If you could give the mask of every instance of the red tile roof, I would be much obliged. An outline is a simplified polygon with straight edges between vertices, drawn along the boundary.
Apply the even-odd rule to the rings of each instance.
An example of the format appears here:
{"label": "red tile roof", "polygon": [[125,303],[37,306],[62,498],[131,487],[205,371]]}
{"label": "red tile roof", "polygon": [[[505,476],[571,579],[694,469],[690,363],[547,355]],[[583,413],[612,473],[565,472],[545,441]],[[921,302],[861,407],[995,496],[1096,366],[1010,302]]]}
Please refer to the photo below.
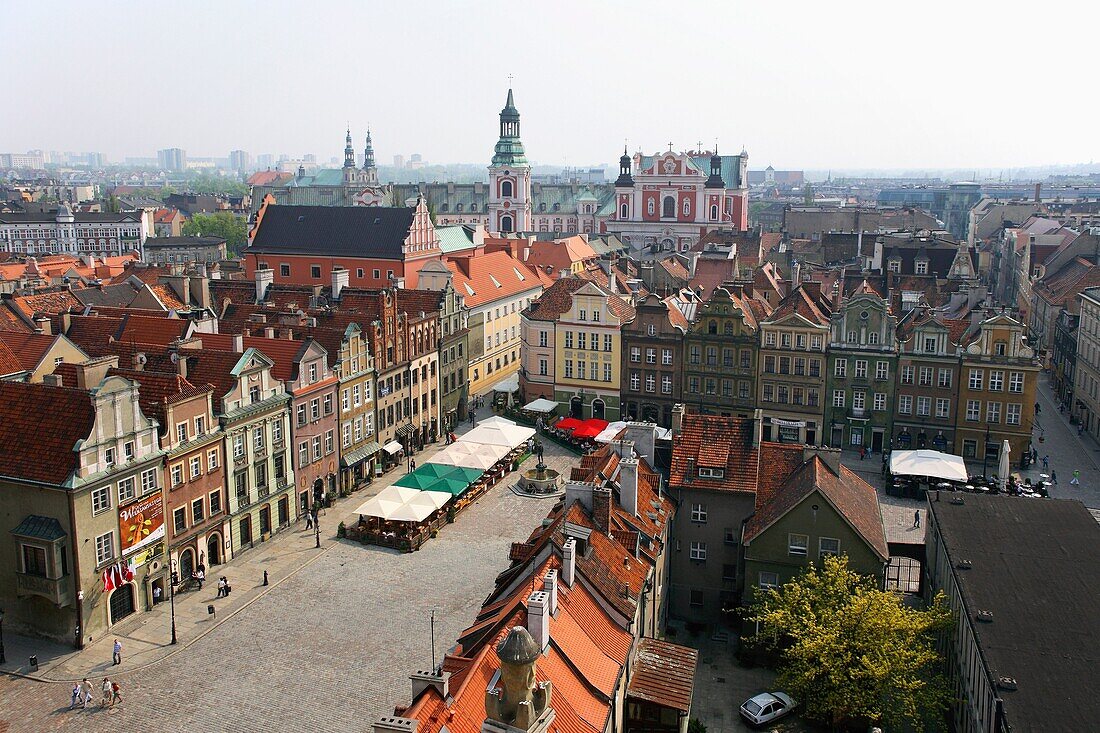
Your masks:
{"label": "red tile roof", "polygon": [[[453,274],[454,288],[464,299],[467,307],[475,307],[504,298],[509,298],[541,286],[542,282],[529,266],[505,251],[473,254],[466,252],[444,255],[444,263]],[[412,277],[409,284],[416,287]]]}
{"label": "red tile roof", "polygon": [[6,331],[0,331],[0,340],[10,352],[15,355],[24,370],[30,371],[35,369],[52,346],[59,337],[54,335]]}
{"label": "red tile roof", "polygon": [[639,641],[632,676],[627,692],[628,697],[644,700],[687,713],[690,709],[692,698],[694,677],[698,659],[698,651],[690,648],[653,638],[644,638]]}
{"label": "red tile roof", "polygon": [[[294,380],[297,375],[297,365],[306,346],[306,341],[299,339],[273,338],[246,335],[243,339],[243,348],[255,348],[275,363],[272,372],[275,377],[283,381]],[[204,349],[233,351],[234,336],[227,334],[205,334],[198,334]]]}
{"label": "red tile roof", "polygon": [[572,307],[572,294],[587,284],[586,280],[574,277],[567,277],[560,279],[538,297],[523,313],[528,320],[555,321],[564,313]]}
{"label": "red tile roof", "polygon": [[0,381],[0,443],[4,448],[0,453],[0,476],[63,485],[79,467],[79,457],[75,450],[77,443],[89,437],[95,420],[94,407],[90,394],[85,391],[47,385]]}
{"label": "red tile roof", "polygon": [[24,365],[4,340],[0,340],[0,377],[6,377],[33,369],[33,367],[28,368]]}
{"label": "red tile roof", "polygon": [[884,561],[890,558],[876,490],[845,466],[841,466],[839,475],[833,472],[821,458],[815,455],[782,483],[772,497],[756,510],[749,520],[745,530],[745,541],[750,542],[813,493],[820,493],[847,520],[854,530],[873,551]]}

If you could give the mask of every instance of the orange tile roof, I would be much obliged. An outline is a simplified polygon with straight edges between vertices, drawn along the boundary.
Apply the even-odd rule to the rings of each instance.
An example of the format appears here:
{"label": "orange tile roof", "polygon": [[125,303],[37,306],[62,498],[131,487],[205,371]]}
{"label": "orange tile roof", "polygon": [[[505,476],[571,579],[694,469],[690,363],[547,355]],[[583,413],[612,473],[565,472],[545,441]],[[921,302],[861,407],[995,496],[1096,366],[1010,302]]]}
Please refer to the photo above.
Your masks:
{"label": "orange tile roof", "polygon": [[6,377],[30,370],[20,360],[4,340],[0,340],[0,377]]}
{"label": "orange tile roof", "polygon": [[26,317],[31,318],[39,314],[45,314],[50,315],[67,311],[71,308],[83,308],[83,304],[66,288],[40,291],[30,295],[17,295],[11,298],[10,303],[21,311]]}
{"label": "orange tile roof", "polygon": [[564,313],[572,307],[572,294],[588,283],[584,280],[573,276],[560,279],[542,293],[524,312],[525,316],[530,320],[555,321]]}
{"label": "orange tile roof", "polygon": [[56,341],[59,336],[36,333],[31,333],[11,331],[0,331],[0,340],[15,357],[24,370],[30,371],[36,368],[46,354]]}
{"label": "orange tile roof", "polygon": [[628,697],[646,700],[687,713],[691,706],[694,679],[698,658],[697,650],[653,638],[644,638],[639,641],[632,677],[627,691]]}
{"label": "orange tile roof", "polygon": [[61,485],[78,469],[79,457],[75,450],[77,442],[89,437],[94,423],[95,413],[91,396],[85,391],[47,385],[0,381],[0,444],[5,448],[0,453],[0,476]]}
{"label": "orange tile roof", "polygon": [[467,307],[475,307],[503,298],[508,298],[541,286],[541,281],[529,266],[503,250],[471,256],[448,255],[444,257],[444,262],[454,275],[454,288],[464,299]]}

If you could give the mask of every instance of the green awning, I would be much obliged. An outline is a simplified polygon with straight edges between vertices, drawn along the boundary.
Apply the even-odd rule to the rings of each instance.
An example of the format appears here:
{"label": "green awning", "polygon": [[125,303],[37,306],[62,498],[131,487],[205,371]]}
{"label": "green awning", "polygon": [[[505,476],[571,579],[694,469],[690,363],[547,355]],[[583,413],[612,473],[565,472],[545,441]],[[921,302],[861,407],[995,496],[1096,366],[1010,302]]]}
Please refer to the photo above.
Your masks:
{"label": "green awning", "polygon": [[485,474],[485,470],[472,468],[453,466],[453,471],[445,474],[446,478],[454,479],[457,478],[463,480],[468,484],[475,481]]}
{"label": "green awning", "polygon": [[471,484],[483,475],[484,470],[437,464],[424,464],[412,472],[395,481],[393,485],[427,491],[438,491],[450,493],[455,496],[461,495]]}
{"label": "green awning", "polygon": [[461,496],[470,486],[469,482],[463,480],[458,478],[444,477],[436,480],[438,481],[424,490],[432,492],[442,492],[451,494],[453,496]]}
{"label": "green awning", "polygon": [[341,462],[345,467],[352,466],[361,461],[375,454],[381,449],[380,445],[376,441],[372,441],[357,449],[345,454],[341,458]]}
{"label": "green awning", "polygon": [[403,476],[393,483],[393,485],[410,488],[425,490],[431,485],[440,480],[439,477],[425,475],[413,472]]}

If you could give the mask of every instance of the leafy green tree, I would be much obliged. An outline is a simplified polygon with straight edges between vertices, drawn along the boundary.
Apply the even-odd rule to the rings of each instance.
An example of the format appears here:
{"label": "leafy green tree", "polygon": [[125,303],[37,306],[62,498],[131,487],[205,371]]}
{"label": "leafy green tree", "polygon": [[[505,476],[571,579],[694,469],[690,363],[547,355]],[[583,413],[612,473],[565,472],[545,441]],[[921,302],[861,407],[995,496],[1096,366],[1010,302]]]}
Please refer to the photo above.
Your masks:
{"label": "leafy green tree", "polygon": [[949,688],[939,670],[942,659],[933,644],[936,632],[949,628],[954,620],[941,592],[927,609],[921,610],[904,606],[900,594],[877,589],[874,580],[849,569],[846,558],[827,557],[822,568],[812,567],[778,589],[770,589],[759,595],[748,616],[760,626],[757,634],[751,641],[779,651],[780,659],[778,684],[804,704],[806,717],[837,727],[847,722],[883,724],[890,729],[938,725],[949,702]]}
{"label": "leafy green tree", "polygon": [[219,211],[211,214],[196,214],[188,221],[183,224],[182,231],[183,235],[206,236],[217,236],[225,238],[227,243],[227,250],[232,253],[237,253],[243,248],[247,240],[246,220],[227,211]]}

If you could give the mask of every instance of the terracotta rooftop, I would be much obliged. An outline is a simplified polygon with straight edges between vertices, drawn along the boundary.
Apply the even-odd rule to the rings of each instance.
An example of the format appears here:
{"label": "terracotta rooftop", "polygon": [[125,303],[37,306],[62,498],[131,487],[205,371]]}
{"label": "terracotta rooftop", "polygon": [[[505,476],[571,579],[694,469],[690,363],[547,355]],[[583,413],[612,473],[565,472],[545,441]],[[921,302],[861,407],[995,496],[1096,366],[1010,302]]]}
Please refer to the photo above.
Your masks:
{"label": "terracotta rooftop", "polygon": [[33,369],[34,368],[25,366],[8,345],[5,340],[0,340],[0,377],[6,377]]}
{"label": "terracotta rooftop", "polygon": [[63,485],[77,469],[79,457],[75,450],[77,443],[89,437],[94,423],[94,408],[91,395],[85,391],[47,385],[0,381],[0,444],[5,448],[0,453],[0,476]]}
{"label": "terracotta rooftop", "polygon": [[549,321],[556,321],[567,311],[572,307],[572,294],[589,283],[585,280],[573,276],[560,279],[542,293],[524,312],[525,317],[530,320]]}
{"label": "terracotta rooftop", "polygon": [[638,643],[632,677],[627,692],[628,697],[645,700],[686,713],[690,711],[693,689],[694,676],[698,660],[698,650],[653,638],[642,638]]}
{"label": "terracotta rooftop", "polygon": [[54,335],[8,331],[0,331],[0,339],[11,353],[15,355],[24,370],[30,371],[36,368],[59,337]]}

